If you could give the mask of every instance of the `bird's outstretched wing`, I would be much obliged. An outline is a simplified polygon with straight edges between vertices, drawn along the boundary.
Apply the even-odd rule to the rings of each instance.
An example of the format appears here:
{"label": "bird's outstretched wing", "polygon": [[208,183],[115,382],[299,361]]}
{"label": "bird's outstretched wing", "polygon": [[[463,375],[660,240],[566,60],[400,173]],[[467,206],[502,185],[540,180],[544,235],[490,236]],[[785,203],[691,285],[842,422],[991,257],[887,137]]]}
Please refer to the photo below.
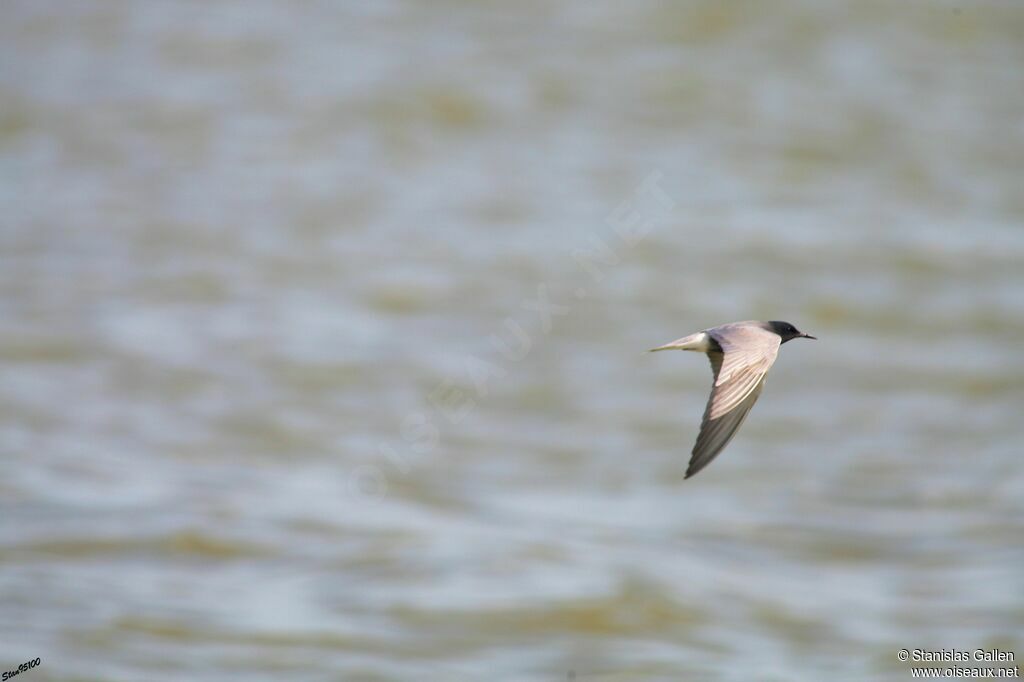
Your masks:
{"label": "bird's outstretched wing", "polygon": [[761,393],[765,375],[776,359],[781,340],[777,334],[754,327],[729,325],[712,334],[722,351],[708,351],[714,377],[712,389],[686,474],[687,478],[693,476],[713,460],[731,440]]}

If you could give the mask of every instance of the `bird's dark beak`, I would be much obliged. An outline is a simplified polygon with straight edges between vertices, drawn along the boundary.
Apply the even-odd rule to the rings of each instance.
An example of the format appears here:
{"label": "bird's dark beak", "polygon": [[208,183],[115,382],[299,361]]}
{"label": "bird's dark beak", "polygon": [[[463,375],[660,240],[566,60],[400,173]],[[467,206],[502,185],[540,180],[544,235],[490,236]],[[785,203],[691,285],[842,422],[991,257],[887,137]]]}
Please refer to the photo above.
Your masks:
{"label": "bird's dark beak", "polygon": [[817,340],[817,337],[811,335],[806,333],[801,333],[799,338],[805,338],[815,340]]}

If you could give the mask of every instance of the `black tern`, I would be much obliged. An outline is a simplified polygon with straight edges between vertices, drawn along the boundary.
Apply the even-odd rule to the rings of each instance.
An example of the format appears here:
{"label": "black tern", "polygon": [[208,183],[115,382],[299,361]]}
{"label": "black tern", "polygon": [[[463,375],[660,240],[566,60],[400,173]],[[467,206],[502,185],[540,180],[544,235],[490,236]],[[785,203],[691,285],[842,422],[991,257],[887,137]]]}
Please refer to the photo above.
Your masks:
{"label": "black tern", "polygon": [[790,323],[782,321],[746,321],[726,324],[701,331],[651,350],[688,350],[706,353],[710,361],[714,377],[711,392],[685,477],[690,478],[710,463],[727,445],[740,427],[762,390],[766,374],[775,361],[781,344],[795,338],[817,338],[798,330]]}

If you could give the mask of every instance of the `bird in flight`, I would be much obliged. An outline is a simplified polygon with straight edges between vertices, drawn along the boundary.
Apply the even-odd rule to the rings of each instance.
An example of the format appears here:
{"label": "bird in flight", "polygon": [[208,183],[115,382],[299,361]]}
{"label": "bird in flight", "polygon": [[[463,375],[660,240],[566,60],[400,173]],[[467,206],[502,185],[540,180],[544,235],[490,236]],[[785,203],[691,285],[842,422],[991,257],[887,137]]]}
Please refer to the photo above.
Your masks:
{"label": "bird in flight", "polygon": [[762,390],[766,374],[775,361],[781,344],[795,338],[817,338],[798,330],[790,323],[782,321],[746,321],[726,324],[704,330],[651,350],[687,350],[707,353],[714,376],[711,392],[685,477],[693,476],[710,463],[726,446],[740,427]]}

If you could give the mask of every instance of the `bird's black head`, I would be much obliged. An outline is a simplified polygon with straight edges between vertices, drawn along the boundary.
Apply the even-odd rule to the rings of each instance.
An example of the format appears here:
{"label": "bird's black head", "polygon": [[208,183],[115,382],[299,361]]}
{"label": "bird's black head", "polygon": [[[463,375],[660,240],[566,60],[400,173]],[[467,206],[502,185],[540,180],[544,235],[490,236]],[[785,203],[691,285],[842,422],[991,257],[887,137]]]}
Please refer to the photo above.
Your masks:
{"label": "bird's black head", "polygon": [[817,338],[799,331],[790,323],[783,321],[771,321],[766,324],[770,329],[781,337],[782,343],[795,338],[806,338],[813,339]]}

